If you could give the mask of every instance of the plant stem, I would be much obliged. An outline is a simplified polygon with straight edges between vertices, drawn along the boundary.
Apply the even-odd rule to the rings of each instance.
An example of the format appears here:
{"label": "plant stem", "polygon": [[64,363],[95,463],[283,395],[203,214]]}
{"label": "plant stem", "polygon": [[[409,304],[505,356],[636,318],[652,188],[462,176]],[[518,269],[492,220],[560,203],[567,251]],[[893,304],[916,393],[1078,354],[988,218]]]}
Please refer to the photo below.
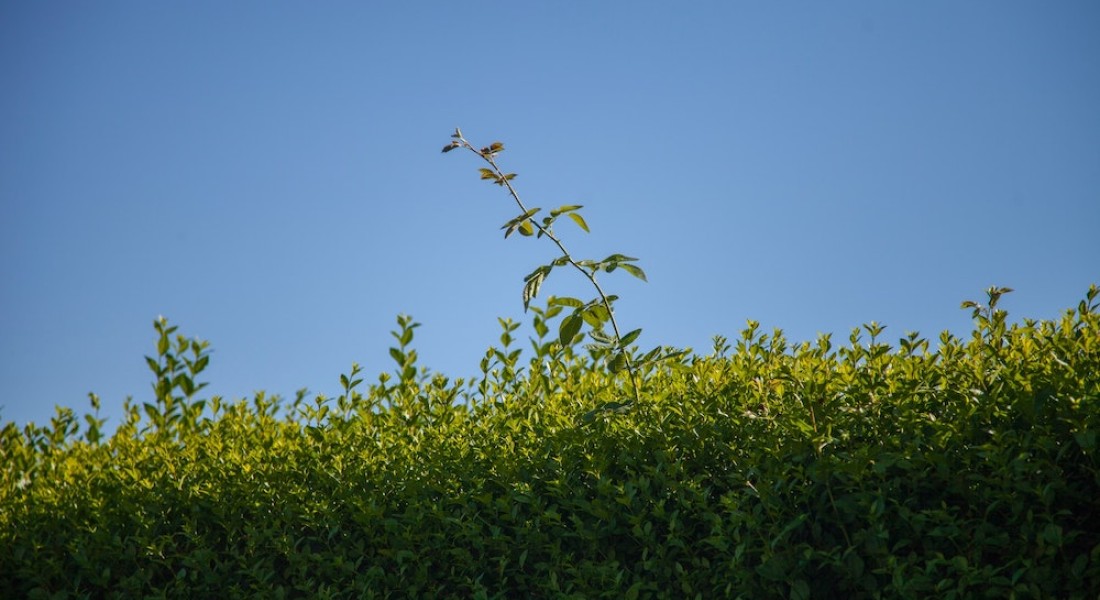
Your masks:
{"label": "plant stem", "polygon": [[[548,229],[533,219],[528,220],[542,234],[553,241],[569,264],[582,273],[595,288],[603,305],[607,309],[616,342],[622,339],[619,327],[615,318],[613,309],[610,301],[597,280],[594,271],[585,268],[573,259],[561,240]],[[457,137],[458,144],[480,157],[490,166],[521,210],[525,215],[528,211],[509,179],[495,161],[494,152],[479,150],[462,137]],[[640,387],[638,383],[634,365],[629,352],[619,343],[616,347],[618,351],[622,353],[633,391],[635,400],[640,400]]]}

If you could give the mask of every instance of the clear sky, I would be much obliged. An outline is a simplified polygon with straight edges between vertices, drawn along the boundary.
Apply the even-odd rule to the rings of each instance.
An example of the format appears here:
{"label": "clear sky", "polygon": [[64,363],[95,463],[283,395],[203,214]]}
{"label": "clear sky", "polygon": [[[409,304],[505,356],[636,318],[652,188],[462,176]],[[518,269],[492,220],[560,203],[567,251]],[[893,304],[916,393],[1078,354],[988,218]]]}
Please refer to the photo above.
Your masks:
{"label": "clear sky", "polygon": [[[1053,318],[1082,299],[1100,272],[1100,3],[1095,2],[630,2],[6,2],[0,5],[0,421],[47,422],[56,403],[86,411],[88,391],[97,392],[113,425],[127,396],[149,402],[152,377],[142,356],[154,354],[153,319],[163,314],[186,335],[208,339],[213,349],[206,394],[239,400],[261,390],[291,398],[299,388],[335,396],[339,377],[358,361],[370,378],[394,367],[387,353],[398,313],[423,323],[414,341],[423,365],[452,377],[474,375],[485,351],[499,336],[498,316],[522,320],[521,277],[556,254],[546,240],[503,239],[499,228],[516,210],[502,190],[479,180],[474,155],[439,152],[456,125],[475,143],[505,142],[501,162],[530,206],[583,204],[591,235],[563,222],[557,228],[575,255],[597,259],[617,251],[639,257],[648,285],[619,272],[603,277],[624,328],[645,328],[640,344],[689,347],[706,354],[716,333],[735,338],[750,318],[799,342],[833,331],[839,345],[852,328],[875,319],[893,341],[909,330],[969,332],[969,313],[958,306],[993,284],[1016,288],[1002,303],[1014,318]],[[542,293],[588,295],[576,274],[553,273]]]}

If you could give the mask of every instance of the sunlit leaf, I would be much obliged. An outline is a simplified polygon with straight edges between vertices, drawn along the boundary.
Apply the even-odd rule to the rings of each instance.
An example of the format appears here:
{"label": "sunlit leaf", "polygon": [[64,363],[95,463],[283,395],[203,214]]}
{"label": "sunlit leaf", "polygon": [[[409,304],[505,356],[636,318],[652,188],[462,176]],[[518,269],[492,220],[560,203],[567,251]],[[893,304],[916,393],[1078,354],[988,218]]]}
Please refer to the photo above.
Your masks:
{"label": "sunlit leaf", "polygon": [[581,205],[563,205],[552,211],[551,213],[553,216],[557,216],[577,210],[584,207]]}
{"label": "sunlit leaf", "polygon": [[587,224],[581,215],[576,213],[569,213],[568,216],[580,227],[586,232],[590,232],[589,228]]}
{"label": "sunlit leaf", "polygon": [[577,308],[581,307],[585,304],[581,300],[571,297],[553,297],[548,302],[550,305]]}

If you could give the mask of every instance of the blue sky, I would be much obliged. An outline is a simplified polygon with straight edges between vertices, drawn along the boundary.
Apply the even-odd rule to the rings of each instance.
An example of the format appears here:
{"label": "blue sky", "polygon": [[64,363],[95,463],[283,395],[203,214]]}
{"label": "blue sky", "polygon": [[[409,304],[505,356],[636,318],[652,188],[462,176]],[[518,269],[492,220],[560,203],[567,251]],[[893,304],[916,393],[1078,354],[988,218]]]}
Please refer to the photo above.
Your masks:
{"label": "blue sky", "polygon": [[[553,246],[498,231],[515,210],[501,189],[478,180],[475,156],[439,153],[456,125],[476,144],[505,141],[501,162],[530,206],[583,204],[591,235],[562,223],[558,230],[576,256],[598,258],[617,251],[641,258],[648,285],[619,272],[602,277],[625,328],[643,327],[642,346],[664,344],[709,351],[714,334],[735,337],[750,318],[800,341],[831,331],[843,342],[851,328],[875,319],[895,341],[908,330],[969,332],[969,313],[958,306],[993,284],[1017,289],[1002,302],[1014,317],[1052,318],[1078,302],[1100,275],[1100,5],[1094,2],[554,2],[299,3],[301,2],[7,2],[0,13],[0,420],[47,422],[56,403],[85,411],[90,390],[103,398],[103,414],[116,424],[124,397],[147,402],[153,394],[143,355],[154,354],[153,318],[163,314],[185,334],[212,342],[207,394],[240,399],[262,390],[292,398],[296,389],[335,395],[339,376],[358,361],[370,377],[394,367],[387,354],[397,313],[410,313],[421,323],[414,343],[423,365],[452,377],[469,376],[500,332],[497,317],[522,318],[522,275],[554,257]],[[550,277],[542,293],[588,295],[577,275],[563,271]]]}

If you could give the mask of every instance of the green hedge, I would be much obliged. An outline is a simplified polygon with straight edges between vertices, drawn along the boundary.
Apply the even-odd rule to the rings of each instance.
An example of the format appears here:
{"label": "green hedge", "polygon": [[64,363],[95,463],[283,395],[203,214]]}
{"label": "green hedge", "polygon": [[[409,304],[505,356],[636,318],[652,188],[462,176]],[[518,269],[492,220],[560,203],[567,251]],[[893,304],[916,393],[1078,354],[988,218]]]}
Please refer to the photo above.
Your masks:
{"label": "green hedge", "polygon": [[1008,324],[1004,311],[972,304],[977,327],[966,340],[945,333],[933,344],[913,334],[889,345],[875,323],[855,330],[844,346],[824,335],[814,343],[791,344],[779,331],[764,333],[754,322],[732,343],[716,337],[714,353],[647,368],[642,375],[642,400],[625,409],[617,401],[632,394],[627,381],[598,369],[598,350],[549,342],[538,309],[532,357],[522,362],[511,335],[516,324],[504,320],[501,347],[488,351],[479,378],[452,381],[416,366],[411,319],[399,317],[397,372],[364,387],[357,367],[342,378],[342,396],[284,401],[259,394],[249,402],[197,401],[194,377],[206,364],[205,343],[185,340],[159,320],[154,403],[127,407],[127,420],[108,438],[95,414],[78,417],[62,408],[48,427],[5,425],[0,435],[0,596],[7,598],[284,598],[517,598],[1096,598],[1100,585],[1100,320],[1093,286],[1084,301],[1057,320]]}

